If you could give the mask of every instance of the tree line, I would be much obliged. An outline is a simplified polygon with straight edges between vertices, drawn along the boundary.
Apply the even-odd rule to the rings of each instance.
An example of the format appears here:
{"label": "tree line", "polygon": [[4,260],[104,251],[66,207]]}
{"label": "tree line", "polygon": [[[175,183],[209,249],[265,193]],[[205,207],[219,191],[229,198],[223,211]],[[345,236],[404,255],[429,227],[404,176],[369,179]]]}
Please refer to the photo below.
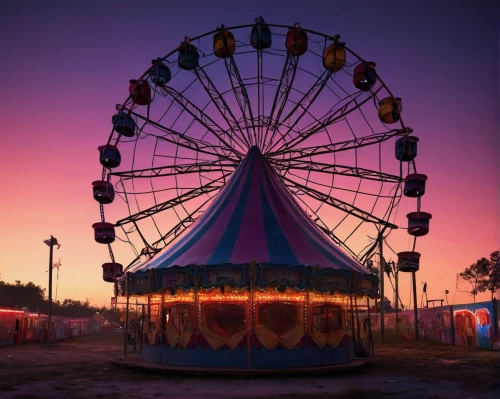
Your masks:
{"label": "tree line", "polygon": [[479,259],[468,267],[461,273],[459,275],[462,280],[470,284],[470,290],[466,291],[474,298],[474,303],[478,293],[489,291],[491,294],[491,299],[493,300],[496,290],[500,289],[500,251],[495,251],[490,254],[489,259],[484,257]]}
{"label": "tree line", "polygon": [[[48,300],[45,289],[31,282],[24,284],[17,279],[14,284],[5,282],[0,279],[0,306],[5,306],[19,309],[27,307],[30,312],[37,312],[47,314],[48,310]],[[81,301],[69,299],[65,299],[62,301],[53,301],[51,314],[56,315],[74,318],[87,317],[94,317],[97,312],[110,321],[119,322],[119,310],[110,309],[105,307],[98,307],[90,305],[89,300]]]}

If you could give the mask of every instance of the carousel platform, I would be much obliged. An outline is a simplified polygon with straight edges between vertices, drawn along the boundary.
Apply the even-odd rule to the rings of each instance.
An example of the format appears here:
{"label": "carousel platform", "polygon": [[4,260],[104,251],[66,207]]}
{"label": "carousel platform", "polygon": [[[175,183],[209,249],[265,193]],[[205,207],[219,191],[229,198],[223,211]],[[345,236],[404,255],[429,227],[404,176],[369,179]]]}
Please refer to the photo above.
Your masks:
{"label": "carousel platform", "polygon": [[156,363],[137,357],[129,357],[125,358],[119,358],[110,360],[112,364],[119,367],[143,371],[151,371],[163,374],[187,374],[195,376],[208,375],[234,375],[239,376],[243,375],[258,376],[280,375],[305,374],[322,374],[344,372],[353,372],[365,367],[370,364],[371,359],[365,358],[356,358],[348,363],[332,365],[301,368],[258,369],[256,368],[220,368],[198,367],[188,367],[164,365]]}

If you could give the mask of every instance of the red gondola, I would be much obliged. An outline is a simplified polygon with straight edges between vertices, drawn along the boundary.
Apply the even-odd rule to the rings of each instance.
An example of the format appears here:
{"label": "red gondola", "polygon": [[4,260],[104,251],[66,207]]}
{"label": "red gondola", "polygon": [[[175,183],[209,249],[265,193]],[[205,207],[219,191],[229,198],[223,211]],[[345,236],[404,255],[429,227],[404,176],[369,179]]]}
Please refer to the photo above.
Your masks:
{"label": "red gondola", "polygon": [[398,258],[398,270],[402,272],[415,272],[419,270],[419,263],[421,254],[417,252],[401,252],[397,254]]}
{"label": "red gondola", "polygon": [[139,81],[135,80],[130,80],[129,92],[131,95],[132,101],[138,105],[147,105],[151,103],[152,99],[151,93],[151,89],[149,85],[146,81],[142,80]]}
{"label": "red gondola", "polygon": [[102,204],[108,204],[112,203],[115,197],[115,193],[112,184],[106,181],[99,180],[92,182],[93,190],[93,196],[96,201]]}
{"label": "red gondola", "polygon": [[358,64],[354,69],[353,83],[356,88],[362,91],[369,91],[375,84],[377,80],[377,76],[375,68],[377,63],[371,62],[363,63]]}
{"label": "red gondola", "polygon": [[414,212],[407,214],[408,222],[408,234],[415,236],[422,236],[428,234],[429,230],[429,222],[432,217],[431,213],[421,212]]}
{"label": "red gondola", "polygon": [[103,280],[107,282],[113,282],[117,280],[119,278],[123,276],[123,266],[118,263],[114,263],[110,262],[112,263],[105,263],[102,265],[103,271]]}
{"label": "red gondola", "polygon": [[300,28],[300,24],[296,23],[293,28],[288,31],[286,37],[286,48],[288,56],[301,56],[307,51],[308,47],[308,37],[306,32]]}
{"label": "red gondola", "polygon": [[103,244],[109,244],[115,241],[115,234],[114,225],[110,223],[104,222],[98,222],[91,225],[94,230],[94,237],[96,242]]}

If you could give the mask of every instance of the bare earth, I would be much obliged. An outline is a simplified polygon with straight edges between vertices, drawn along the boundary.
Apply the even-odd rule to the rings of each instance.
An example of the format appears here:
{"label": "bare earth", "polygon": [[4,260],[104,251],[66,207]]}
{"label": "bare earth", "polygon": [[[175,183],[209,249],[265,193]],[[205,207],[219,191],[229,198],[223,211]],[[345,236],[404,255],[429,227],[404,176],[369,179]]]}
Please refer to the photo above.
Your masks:
{"label": "bare earth", "polygon": [[278,376],[244,378],[236,377],[197,377],[136,371],[111,365],[109,360],[122,357],[121,335],[114,335],[82,337],[54,344],[49,352],[39,344],[5,347],[0,348],[0,398],[211,398],[218,399],[241,398],[275,398],[286,399],[313,398],[317,399],[336,398],[370,399],[385,398],[500,398],[500,353],[428,343],[389,345],[378,345],[375,349],[375,357],[371,364],[358,371],[339,373],[321,376],[288,377]]}

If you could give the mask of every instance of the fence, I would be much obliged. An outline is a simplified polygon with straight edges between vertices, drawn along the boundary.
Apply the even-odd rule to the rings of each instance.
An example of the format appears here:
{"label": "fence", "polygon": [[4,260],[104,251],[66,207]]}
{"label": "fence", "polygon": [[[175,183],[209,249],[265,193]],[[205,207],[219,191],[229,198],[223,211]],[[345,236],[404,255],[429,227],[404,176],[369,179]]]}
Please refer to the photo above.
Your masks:
{"label": "fence", "polygon": [[[500,302],[494,299],[493,301],[483,302],[472,304],[466,304],[418,309],[418,315],[419,339],[423,340],[459,346],[477,347],[485,349],[500,350]],[[395,340],[415,340],[414,315],[413,311],[398,312],[398,330],[396,330],[396,313],[388,313],[384,314],[384,334],[388,342]],[[371,323],[373,332],[379,332],[381,323],[380,314],[373,314]]]}
{"label": "fence", "polygon": [[[46,342],[47,338],[48,324],[48,316],[36,313],[30,313],[26,311],[7,308],[0,308],[0,346],[10,345],[36,341]],[[88,335],[92,332],[93,318],[72,318],[55,315],[51,317],[51,341],[84,335]]]}

